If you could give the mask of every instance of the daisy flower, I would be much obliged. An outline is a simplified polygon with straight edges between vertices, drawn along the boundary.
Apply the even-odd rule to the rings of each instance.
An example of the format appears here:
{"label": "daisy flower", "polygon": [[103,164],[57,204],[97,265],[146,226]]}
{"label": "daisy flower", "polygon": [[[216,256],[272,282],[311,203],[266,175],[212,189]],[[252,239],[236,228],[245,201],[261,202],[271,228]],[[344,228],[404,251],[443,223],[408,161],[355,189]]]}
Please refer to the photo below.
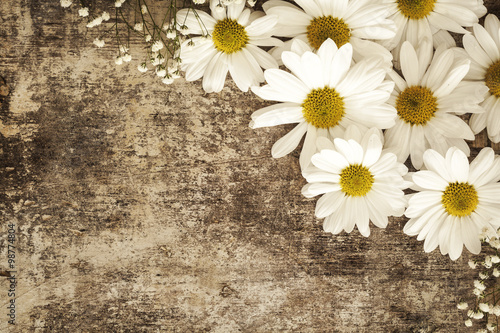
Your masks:
{"label": "daisy flower", "polygon": [[305,52],[300,56],[296,53],[287,51],[282,54],[283,63],[294,74],[278,69],[268,69],[263,73],[268,84],[262,87],[251,87],[254,93],[263,99],[283,102],[257,110],[252,114],[250,126],[256,128],[291,123],[299,123],[296,127],[273,145],[271,153],[276,158],[284,156],[296,148],[305,133],[306,136],[300,158],[300,164],[303,170],[310,161],[310,157],[316,152],[316,137],[334,138],[343,136],[346,127],[354,123],[365,128],[375,127],[381,129],[392,127],[396,116],[395,109],[386,103],[394,86],[393,82],[384,80],[386,71],[380,67],[380,62],[371,58],[360,62],[351,67],[352,55],[352,46],[348,43],[338,49],[333,40],[329,39],[322,44],[317,53]]}
{"label": "daisy flower", "polygon": [[306,176],[308,184],[303,187],[302,192],[306,197],[312,197],[317,195],[324,194],[317,202],[315,214],[318,218],[325,218],[323,225],[324,231],[337,234],[344,230],[350,234],[355,225],[363,236],[368,237],[370,233],[369,221],[381,228],[385,228],[388,223],[388,215],[401,216],[406,206],[406,200],[403,191],[407,186],[402,176],[406,174],[408,170],[403,164],[398,162],[394,154],[382,151],[381,131],[374,128],[369,130],[362,137],[360,133],[354,137],[344,139],[336,138],[328,147],[323,139],[323,149],[311,157],[312,166]]}
{"label": "daisy flower", "polygon": [[473,27],[473,34],[465,35],[463,39],[463,46],[471,61],[471,69],[464,79],[478,82],[486,86],[488,91],[485,99],[482,105],[486,112],[481,114],[475,114],[471,116],[470,123],[471,128],[476,134],[480,132],[486,127],[489,139],[496,143],[500,142],[500,41],[499,32],[500,26],[499,19],[494,15],[490,14],[485,18],[484,27],[476,23]]}
{"label": "daisy flower", "polygon": [[399,51],[404,41],[409,41],[416,48],[423,38],[432,38],[432,35],[441,29],[461,34],[469,33],[462,27],[470,27],[474,24],[478,23],[478,18],[486,14],[487,10],[483,4],[483,0],[462,0],[458,1],[442,0],[382,0],[386,5],[389,12],[388,18],[393,20],[397,27],[397,34],[390,40],[380,42],[390,50],[394,49],[394,58],[399,60]]}
{"label": "daisy flower", "polygon": [[272,30],[277,22],[277,17],[270,15],[264,16],[262,12],[253,12],[249,9],[245,9],[245,1],[229,4],[225,7],[217,7],[219,1],[211,1],[211,16],[201,11],[193,11],[189,9],[183,9],[177,12],[177,20],[187,26],[186,34],[192,34],[203,35],[185,41],[181,46],[182,69],[186,72],[185,77],[187,81],[193,81],[203,77],[203,89],[207,92],[218,92],[222,90],[228,70],[239,89],[246,92],[250,86],[258,84],[264,80],[263,72],[261,67],[265,69],[278,67],[276,60],[258,46],[275,46],[283,44],[277,39],[271,37]]}
{"label": "daisy flower", "polygon": [[478,254],[481,249],[480,235],[484,227],[494,232],[500,225],[500,206],[498,202],[500,195],[500,158],[495,158],[494,151],[490,148],[483,148],[470,165],[466,155],[459,149],[452,147],[446,153],[445,158],[435,150],[427,150],[424,154],[424,163],[427,169],[413,174],[412,178],[419,192],[411,196],[405,215],[410,218],[404,228],[404,232],[411,236],[417,236],[417,240],[424,240],[424,252],[431,252],[439,245],[442,255],[448,254],[453,261],[459,258],[462,252],[463,244],[472,254]]}
{"label": "daisy flower", "polygon": [[[270,0],[262,5],[267,14],[272,14],[278,16],[278,24],[274,31],[274,35],[284,37],[292,37],[308,43],[316,51],[326,39],[331,38],[339,48],[346,43],[351,43],[354,50],[354,58],[357,62],[366,55],[372,55],[376,53],[383,56],[390,65],[393,57],[387,49],[370,40],[381,40],[393,38],[396,34],[396,27],[391,20],[386,19],[389,14],[385,5],[374,3],[370,0],[295,0],[299,7],[284,1],[276,0]],[[289,50],[293,40],[285,43],[284,47],[272,52],[278,59],[284,50]]]}
{"label": "daisy flower", "polygon": [[[389,75],[395,81],[396,85],[389,101],[391,105],[395,106],[398,115],[395,126],[385,131],[385,141],[386,147],[396,154],[400,162],[404,162],[410,155],[413,167],[420,169],[423,163],[422,156],[425,150],[432,148],[443,155],[450,146],[457,146],[468,155],[470,151],[468,146],[464,139],[474,140],[474,134],[468,125],[460,118],[452,113],[457,112],[483,112],[476,104],[481,101],[476,99],[466,103],[467,93],[457,87],[469,69],[470,60],[456,57],[452,49],[438,48],[431,61],[426,52],[427,46],[423,45],[417,52],[409,42],[404,42],[401,51],[401,63],[404,79],[392,70]],[[425,43],[430,44],[430,40]],[[423,47],[424,51],[420,52]]]}

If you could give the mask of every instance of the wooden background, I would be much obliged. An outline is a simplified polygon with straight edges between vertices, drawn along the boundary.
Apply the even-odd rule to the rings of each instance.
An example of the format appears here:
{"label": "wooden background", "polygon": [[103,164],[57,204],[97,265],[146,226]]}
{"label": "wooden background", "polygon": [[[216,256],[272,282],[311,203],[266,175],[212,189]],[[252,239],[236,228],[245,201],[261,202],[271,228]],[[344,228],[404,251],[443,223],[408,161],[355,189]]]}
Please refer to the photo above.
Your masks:
{"label": "wooden background", "polygon": [[[322,231],[321,221],[314,218],[315,199],[305,199],[299,192],[306,181],[300,176],[297,151],[281,159],[270,158],[270,148],[291,126],[252,130],[248,126],[250,113],[267,104],[250,93],[241,93],[231,81],[221,93],[203,94],[200,82],[164,85],[150,72],[142,74],[136,70],[141,45],[132,46],[134,61],[119,67],[114,64],[115,48],[96,49],[91,43],[95,37],[75,11],[61,8],[58,0],[1,0],[0,5],[0,76],[6,80],[0,89],[0,270],[6,270],[7,223],[16,223],[18,273],[16,327],[7,327],[7,281],[2,278],[0,285],[0,331],[41,332],[465,332],[464,313],[456,309],[456,302],[470,295],[474,272],[467,267],[468,254],[454,262],[437,251],[425,255],[422,243],[403,234],[404,218],[392,219],[386,230],[374,229],[368,239],[355,232],[335,236]],[[486,3],[492,13],[500,14],[493,0]],[[477,146],[489,145],[483,134],[478,136]]]}

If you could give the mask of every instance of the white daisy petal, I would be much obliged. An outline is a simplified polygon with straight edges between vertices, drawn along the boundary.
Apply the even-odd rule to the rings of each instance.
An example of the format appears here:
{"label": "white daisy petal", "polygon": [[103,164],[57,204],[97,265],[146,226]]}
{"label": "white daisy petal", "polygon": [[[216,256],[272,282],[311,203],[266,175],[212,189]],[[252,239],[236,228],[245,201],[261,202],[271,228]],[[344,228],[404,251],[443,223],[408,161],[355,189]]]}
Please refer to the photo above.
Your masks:
{"label": "white daisy petal", "polygon": [[218,52],[210,61],[207,66],[204,76],[203,81],[203,89],[207,92],[217,92],[222,90],[228,70],[228,67],[224,61],[218,61],[227,58],[224,54]]}
{"label": "white daisy petal", "polygon": [[422,170],[413,174],[412,179],[414,183],[423,188],[431,190],[440,191],[444,191],[446,187],[450,184],[441,177],[432,171],[428,170]]}
{"label": "white daisy petal", "polygon": [[467,156],[460,150],[458,149],[452,152],[448,170],[450,173],[452,182],[454,181],[463,182],[467,182],[469,174],[469,164]]}
{"label": "white daisy petal", "polygon": [[472,59],[477,62],[484,67],[488,67],[491,63],[491,59],[481,47],[477,40],[474,36],[469,34],[463,37],[463,45],[465,49]]}
{"label": "white daisy petal", "polygon": [[[432,225],[444,212],[441,206],[436,204],[426,208],[422,211],[423,213],[415,217],[410,219],[405,225],[403,231],[406,234],[410,236],[415,236],[419,234],[426,225]],[[407,215],[408,210],[411,206],[405,212],[405,216],[409,217],[410,214]]]}
{"label": "white daisy petal", "polygon": [[314,165],[322,170],[329,171],[336,173],[340,173],[345,167],[349,165],[349,163],[343,155],[336,151],[332,150],[325,149],[312,156],[311,160]]}
{"label": "white daisy petal", "polygon": [[303,119],[302,108],[298,106],[294,103],[281,103],[263,108],[255,112],[251,115],[252,121],[250,128],[256,128],[273,126],[290,123],[298,123],[304,120]]}
{"label": "white daisy petal", "polygon": [[302,192],[307,191],[310,195],[314,196],[330,192],[340,191],[340,184],[334,183],[311,183],[304,186],[307,189]]}
{"label": "white daisy petal", "polygon": [[342,202],[344,202],[340,199],[346,195],[340,191],[335,191],[329,192],[323,195],[318,201],[316,205],[315,212],[316,217],[321,218],[326,217],[336,212],[341,206]]}
{"label": "white daisy petal", "polygon": [[401,67],[403,74],[408,86],[413,86],[418,85],[419,81],[418,65],[419,63],[416,53],[412,45],[408,42],[404,42],[401,48]]}
{"label": "white daisy petal", "polygon": [[295,2],[301,6],[307,14],[308,14],[314,17],[322,16],[323,14],[320,8],[314,1],[308,0],[296,0]]}
{"label": "white daisy petal", "polygon": [[382,150],[382,144],[378,135],[375,134],[370,136],[368,143],[362,163],[365,167],[370,167],[379,160]]}
{"label": "white daisy petal", "polygon": [[369,218],[369,212],[367,208],[366,207],[365,198],[363,197],[356,197],[355,203],[356,205],[356,225],[361,235],[365,236],[363,237],[367,237],[370,235]]}
{"label": "white daisy petal", "polygon": [[450,94],[457,86],[467,73],[470,67],[470,61],[469,63],[454,68],[454,69],[449,72],[447,77],[438,89],[434,91],[434,96],[438,98],[446,96]]}
{"label": "white daisy petal", "polygon": [[[278,91],[286,92],[289,97],[290,95],[289,101],[298,103],[302,103],[310,90],[295,76],[282,70],[276,69],[267,69],[264,74],[265,78],[269,85],[274,89]],[[292,96],[295,96],[292,101]]]}
{"label": "white daisy petal", "polygon": [[450,18],[434,11],[427,16],[430,24],[439,29],[442,29],[462,34],[466,34],[468,30],[466,30],[460,26],[457,22]]}
{"label": "white daisy petal", "polygon": [[283,157],[295,149],[299,143],[305,133],[307,129],[307,122],[301,122],[293,129],[287,134],[278,140],[273,146],[271,152],[272,156],[275,158]]}
{"label": "white daisy petal", "polygon": [[450,248],[449,255],[451,260],[456,260],[461,256],[463,248],[462,233],[462,224],[460,220],[461,219],[455,219],[455,220],[451,227],[450,240]]}
{"label": "white daisy petal", "polygon": [[[498,45],[496,44],[494,40],[490,35],[487,30],[478,24],[474,24],[473,31],[474,35],[481,47],[492,62],[494,62],[500,59],[500,53]],[[498,29],[497,32],[498,34]]]}
{"label": "white daisy petal", "polygon": [[246,47],[248,50],[253,56],[260,66],[265,69],[276,68],[278,68],[278,64],[276,60],[267,52],[256,46],[249,43]]}
{"label": "white daisy petal", "polygon": [[495,153],[492,148],[484,147],[470,164],[468,180],[472,183],[477,183],[480,177],[484,174],[489,170],[490,170],[493,164],[495,156]]}
{"label": "white daisy petal", "polygon": [[440,176],[445,182],[451,182],[451,176],[446,167],[446,163],[444,157],[440,154],[434,150],[429,149],[424,152],[423,159],[424,157],[424,163],[427,169],[434,172]]}
{"label": "white daisy petal", "polygon": [[472,220],[468,217],[461,220],[460,223],[461,225],[462,239],[465,246],[471,253],[475,254],[479,254],[481,247],[481,243],[479,235],[477,231],[473,226]]}

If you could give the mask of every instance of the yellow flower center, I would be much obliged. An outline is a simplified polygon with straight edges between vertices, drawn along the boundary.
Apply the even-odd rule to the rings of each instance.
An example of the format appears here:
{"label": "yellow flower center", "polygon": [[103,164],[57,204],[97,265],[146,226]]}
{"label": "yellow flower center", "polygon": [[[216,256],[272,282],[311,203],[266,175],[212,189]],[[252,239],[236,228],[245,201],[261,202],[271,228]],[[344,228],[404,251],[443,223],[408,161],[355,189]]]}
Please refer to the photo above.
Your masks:
{"label": "yellow flower center", "polygon": [[433,11],[436,0],[397,0],[398,8],[403,15],[409,19],[418,20],[423,18],[430,14]]}
{"label": "yellow flower center", "polygon": [[212,39],[216,49],[222,52],[229,54],[236,52],[240,50],[247,44],[249,39],[247,34],[245,28],[236,21],[227,18],[219,21],[215,24],[212,35]]}
{"label": "yellow flower center", "polygon": [[344,114],[344,102],[342,98],[335,89],[327,87],[312,90],[307,96],[302,105],[302,110],[305,120],[317,128],[328,128],[338,125]]}
{"label": "yellow flower center", "polygon": [[370,190],[374,181],[374,178],[369,169],[363,166],[358,164],[354,164],[347,167],[343,169],[340,175],[340,181],[341,191],[350,196],[363,196],[367,194]]}
{"label": "yellow flower center", "polygon": [[404,121],[412,125],[425,125],[434,115],[437,110],[437,99],[433,94],[431,90],[425,87],[417,86],[407,87],[403,92],[401,92],[396,101],[396,108],[398,116]]}
{"label": "yellow flower center", "polygon": [[500,60],[493,64],[487,69],[485,77],[485,83],[487,87],[488,87],[491,94],[497,97],[500,97]]}
{"label": "yellow flower center", "polygon": [[338,48],[350,41],[350,30],[347,24],[340,18],[335,18],[329,15],[315,18],[312,20],[307,28],[307,37],[310,45],[315,49],[319,49],[322,44],[326,39],[331,38],[336,44]]}
{"label": "yellow flower center", "polygon": [[459,182],[449,183],[442,195],[442,203],[447,213],[451,215],[461,217],[470,215],[476,208],[478,204],[478,196],[474,186],[467,183]]}

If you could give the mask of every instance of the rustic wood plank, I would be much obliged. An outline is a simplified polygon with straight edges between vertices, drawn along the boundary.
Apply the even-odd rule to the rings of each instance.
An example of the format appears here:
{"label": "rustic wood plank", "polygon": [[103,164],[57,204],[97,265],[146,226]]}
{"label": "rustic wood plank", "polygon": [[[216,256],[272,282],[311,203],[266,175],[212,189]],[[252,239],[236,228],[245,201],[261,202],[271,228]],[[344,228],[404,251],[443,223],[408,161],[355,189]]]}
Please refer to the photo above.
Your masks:
{"label": "rustic wood plank", "polygon": [[[150,73],[138,73],[135,62],[118,67],[113,64],[114,50],[93,48],[93,32],[87,32],[78,17],[62,9],[57,0],[5,0],[0,3],[0,72],[11,93],[1,102],[0,115],[0,199],[3,247],[6,241],[6,223],[16,224],[18,267],[17,332],[267,332],[284,331],[317,332],[464,332],[463,313],[456,309],[457,300],[469,294],[474,272],[467,267],[468,253],[454,263],[437,252],[424,254],[422,243],[403,234],[404,218],[394,218],[385,230],[374,230],[368,239],[356,232],[334,236],[323,232],[320,221],[313,216],[316,199],[306,199],[299,194],[305,182],[299,173],[298,152],[277,160],[270,157],[270,146],[291,127],[251,130],[248,126],[250,113],[267,104],[250,93],[242,93],[231,83],[218,94],[203,94],[200,82],[188,83],[181,81],[167,87]],[[491,146],[499,152],[500,146],[491,144],[482,132],[471,147]],[[1,313],[0,331],[7,330],[5,315]],[[2,280],[1,303],[4,310],[5,284]],[[498,5],[489,0],[488,6],[499,14]],[[3,248],[0,269],[5,262]]]}

